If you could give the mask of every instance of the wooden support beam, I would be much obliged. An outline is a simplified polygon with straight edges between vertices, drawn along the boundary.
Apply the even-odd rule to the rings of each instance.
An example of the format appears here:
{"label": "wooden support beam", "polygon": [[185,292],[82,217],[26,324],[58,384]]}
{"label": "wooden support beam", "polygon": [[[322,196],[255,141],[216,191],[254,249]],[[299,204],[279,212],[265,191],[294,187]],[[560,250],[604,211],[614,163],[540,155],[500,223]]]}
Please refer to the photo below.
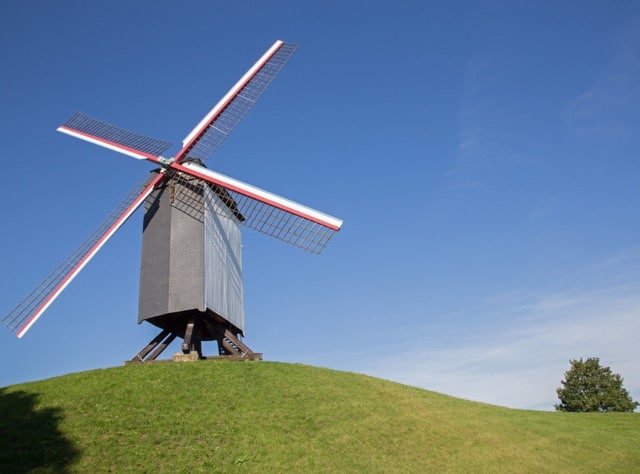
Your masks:
{"label": "wooden support beam", "polygon": [[181,346],[182,354],[176,354],[181,361],[188,356],[190,360],[210,359],[202,354],[202,338],[204,333],[208,341],[212,338],[218,342],[220,356],[227,356],[235,360],[261,360],[263,354],[255,353],[245,344],[241,341],[239,337],[230,330],[229,326],[215,319],[209,315],[198,312],[197,314],[189,314],[182,318],[176,320],[173,326],[163,330],[133,358],[124,364],[131,364],[142,363],[155,361],[158,357],[173,341],[177,337],[182,336],[184,340]]}
{"label": "wooden support beam", "polygon": [[177,334],[173,332],[169,334],[167,338],[160,344],[158,346],[149,356],[148,360],[155,360],[166,348],[177,336]]}
{"label": "wooden support beam", "polygon": [[221,341],[221,343],[224,348],[227,352],[228,354],[233,355],[238,355],[238,356],[242,355],[227,339],[223,338]]}
{"label": "wooden support beam", "polygon": [[235,345],[239,348],[242,353],[252,353],[253,351],[245,344],[241,341],[227,329],[224,333],[224,337],[228,339]]}
{"label": "wooden support beam", "polygon": [[170,330],[166,329],[161,332],[146,346],[137,354],[132,358],[131,362],[144,362],[145,357],[169,334]]}
{"label": "wooden support beam", "polygon": [[184,338],[182,345],[182,353],[186,354],[190,353],[193,349],[192,340],[193,334],[194,336],[195,319],[191,318],[186,327]]}

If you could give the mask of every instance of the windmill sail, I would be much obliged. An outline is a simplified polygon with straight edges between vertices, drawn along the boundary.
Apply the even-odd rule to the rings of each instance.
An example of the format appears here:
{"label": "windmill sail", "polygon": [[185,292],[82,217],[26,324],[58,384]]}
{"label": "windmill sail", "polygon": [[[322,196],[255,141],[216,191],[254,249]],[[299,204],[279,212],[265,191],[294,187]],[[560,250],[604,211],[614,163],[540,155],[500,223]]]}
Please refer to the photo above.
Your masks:
{"label": "windmill sail", "polygon": [[[161,165],[147,182],[135,187],[103,224],[28,296],[1,321],[21,338],[73,279],[143,202],[147,201],[143,249],[139,322],[147,320],[164,331],[136,356],[136,360],[155,359],[174,337],[184,337],[183,351],[195,351],[201,356],[201,341],[218,340],[220,354],[252,353],[236,336],[244,333],[244,325],[240,227],[244,225],[313,253],[320,253],[342,225],[341,220],[251,185],[210,170],[202,165],[243,118],[295,52],[298,46],[276,41],[184,139],[182,148],[172,160],[161,156],[172,144],[139,135],[79,113],[74,114],[58,131],[138,159],[146,159]],[[199,234],[201,241],[199,247],[193,243]]]}
{"label": "windmill sail", "polygon": [[187,136],[184,141],[182,150],[176,155],[176,161],[180,162],[188,157],[204,161],[210,157],[222,142],[244,117],[295,52],[298,45],[277,41],[272,46],[227,93]]}
{"label": "windmill sail", "polygon": [[17,306],[6,316],[1,320],[8,327],[20,338],[24,335],[43,313],[108,240],[135,211],[151,193],[156,185],[164,178],[164,174],[159,174],[152,182],[146,185],[144,180],[135,186],[117,207],[93,233],[61,264],[46,278]]}
{"label": "windmill sail", "polygon": [[102,122],[77,111],[68,121],[57,129],[58,131],[138,159],[148,159],[158,163],[158,156],[171,147],[171,143],[137,134],[121,128]]}
{"label": "windmill sail", "polygon": [[[248,227],[279,239],[313,253],[320,253],[332,237],[342,227],[342,220],[235,179],[208,169],[193,162],[189,162],[182,164],[173,164],[171,168],[196,177],[223,188],[230,199],[228,206],[232,206],[242,218],[242,224]],[[172,179],[180,179],[178,175],[174,175]]]}

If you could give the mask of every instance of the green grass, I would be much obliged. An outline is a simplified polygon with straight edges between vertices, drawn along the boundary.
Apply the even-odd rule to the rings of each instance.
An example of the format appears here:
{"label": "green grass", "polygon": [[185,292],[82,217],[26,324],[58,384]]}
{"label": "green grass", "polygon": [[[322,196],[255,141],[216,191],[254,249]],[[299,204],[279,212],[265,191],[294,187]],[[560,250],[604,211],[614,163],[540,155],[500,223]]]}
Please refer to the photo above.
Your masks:
{"label": "green grass", "polygon": [[0,389],[0,472],[418,472],[450,471],[553,472],[640,472],[640,414],[576,414],[522,411],[475,403],[366,376],[298,365],[277,363],[200,362],[130,366],[80,373]]}

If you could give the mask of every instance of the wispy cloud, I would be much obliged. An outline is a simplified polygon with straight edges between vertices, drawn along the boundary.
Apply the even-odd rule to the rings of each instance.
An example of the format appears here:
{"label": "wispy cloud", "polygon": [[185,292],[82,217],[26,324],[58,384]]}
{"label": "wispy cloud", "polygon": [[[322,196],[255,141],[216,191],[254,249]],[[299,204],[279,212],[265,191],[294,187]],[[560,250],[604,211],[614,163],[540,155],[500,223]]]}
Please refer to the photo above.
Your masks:
{"label": "wispy cloud", "polygon": [[490,129],[489,117],[497,106],[496,99],[491,92],[492,75],[491,58],[485,54],[478,54],[470,58],[466,62],[458,114],[458,139],[456,155],[456,161],[449,173],[453,188],[473,188],[483,184],[482,171],[490,165],[496,157],[505,153],[504,144]]}
{"label": "wispy cloud", "polygon": [[591,87],[581,93],[565,106],[563,115],[567,124],[574,133],[581,135],[593,135],[617,139],[637,134],[638,111],[640,106],[640,18],[633,18],[613,41],[610,61],[605,65]]}
{"label": "wispy cloud", "polygon": [[481,50],[466,61],[457,112],[457,145],[455,161],[448,174],[450,185],[455,189],[470,189],[485,186],[495,173],[495,167],[509,165],[519,166],[532,164],[536,161],[524,144],[523,130],[518,126],[522,120],[521,104],[517,104],[505,99],[503,92],[506,72],[502,67],[499,55]]}
{"label": "wispy cloud", "polygon": [[[521,292],[491,298],[491,304],[501,312],[510,311],[516,316],[508,324],[492,322],[491,315],[487,315],[487,326],[472,340],[437,351],[428,348],[398,352],[391,356],[372,357],[355,369],[372,375],[449,394],[463,398],[516,408],[551,410],[557,401],[555,391],[569,366],[569,359],[595,356],[625,378],[625,386],[636,400],[640,399],[640,370],[638,342],[640,338],[640,279],[630,280],[607,287],[608,276],[591,287],[584,286],[527,296]],[[591,264],[588,268],[607,267],[611,272],[632,262],[638,263],[637,252],[629,252],[625,260],[619,256]]]}

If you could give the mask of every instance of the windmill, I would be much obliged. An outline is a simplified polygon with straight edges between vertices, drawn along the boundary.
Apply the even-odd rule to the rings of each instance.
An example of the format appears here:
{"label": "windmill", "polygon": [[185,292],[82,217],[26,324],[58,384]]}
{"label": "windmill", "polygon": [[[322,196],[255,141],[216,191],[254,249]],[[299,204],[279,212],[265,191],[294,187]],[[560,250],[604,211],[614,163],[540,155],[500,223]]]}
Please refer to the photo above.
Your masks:
{"label": "windmill", "polygon": [[235,128],[295,52],[297,45],[276,41],[192,130],[183,141],[181,149],[171,159],[162,156],[171,143],[139,135],[76,112],[58,131],[141,160],[147,160],[158,166],[147,179],[136,185],[100,226],[57,268],[30,294],[1,321],[21,338],[91,259],[140,206],[144,208],[138,323],[147,321],[161,330],[130,362],[154,361],[175,338],[183,338],[182,353],[174,356],[177,360],[203,358],[202,341],[217,341],[219,354],[239,358],[261,358],[242,341],[245,331],[242,275],[241,226],[248,227],[313,253],[320,253],[333,235],[343,225],[341,220],[207,168],[204,163],[216,150],[229,133]]}

